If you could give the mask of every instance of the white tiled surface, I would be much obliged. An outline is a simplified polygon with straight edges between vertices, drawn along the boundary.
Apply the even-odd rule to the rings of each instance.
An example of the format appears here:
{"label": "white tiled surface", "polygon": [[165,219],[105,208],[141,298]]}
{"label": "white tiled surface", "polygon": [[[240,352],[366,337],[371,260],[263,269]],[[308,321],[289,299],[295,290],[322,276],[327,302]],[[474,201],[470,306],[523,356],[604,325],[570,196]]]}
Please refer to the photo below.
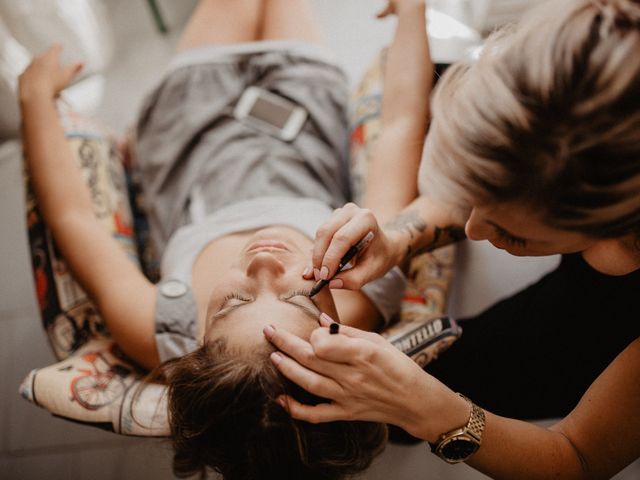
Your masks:
{"label": "white tiled surface", "polygon": [[[113,480],[146,478],[163,479],[173,478],[170,469],[170,450],[166,442],[127,438],[62,421],[28,404],[18,396],[17,389],[21,380],[30,369],[50,363],[53,358],[39,325],[27,256],[19,162],[6,160],[0,155],[0,290],[0,366],[0,479],[65,479]],[[97,114],[116,131],[123,132],[133,119],[135,110],[144,92],[155,82],[167,61],[180,29],[196,0],[161,1],[160,5],[172,30],[168,37],[157,34],[144,0],[109,0],[107,4],[114,27],[116,46],[113,64],[107,73],[105,102]],[[377,50],[389,40],[393,26],[391,21],[373,22],[372,15],[384,1],[360,0],[312,0],[318,17],[328,35],[330,44],[353,81],[358,78]],[[464,247],[462,252],[463,266],[455,290],[466,294],[454,296],[457,314],[471,314],[511,289],[529,282],[549,267],[549,263],[537,263],[495,256],[495,250]],[[362,477],[368,480],[411,480],[419,478],[450,480],[473,480],[487,478],[464,465],[448,466],[431,455],[423,444],[410,447],[390,445],[385,452]],[[640,478],[640,467],[635,463],[616,479],[621,480]],[[483,273],[488,265],[502,272],[488,283]]]}

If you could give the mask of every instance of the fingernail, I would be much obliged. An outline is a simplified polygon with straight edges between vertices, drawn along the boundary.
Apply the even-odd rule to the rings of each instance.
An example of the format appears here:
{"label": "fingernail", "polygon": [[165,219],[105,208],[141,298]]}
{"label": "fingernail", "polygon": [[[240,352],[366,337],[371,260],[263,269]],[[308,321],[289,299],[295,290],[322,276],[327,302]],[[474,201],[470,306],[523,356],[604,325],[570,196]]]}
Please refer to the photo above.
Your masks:
{"label": "fingernail", "polygon": [[344,284],[343,280],[341,279],[334,279],[330,281],[328,285],[330,289],[339,289],[343,288]]}
{"label": "fingernail", "polygon": [[282,397],[277,397],[276,401],[281,407],[285,408],[287,407],[286,400]]}
{"label": "fingernail", "polygon": [[312,270],[312,268],[307,266],[303,271],[302,274],[303,278],[304,277],[308,276],[311,272]]}
{"label": "fingernail", "polygon": [[320,318],[326,322],[327,323],[335,323],[334,321],[330,316],[323,312],[322,314],[321,312]]}
{"label": "fingernail", "polygon": [[276,365],[280,364],[282,360],[283,359],[281,354],[277,352],[273,352],[270,356],[271,361]]}
{"label": "fingernail", "polygon": [[329,273],[328,267],[324,266],[323,265],[320,271],[320,279],[324,280],[328,279]]}
{"label": "fingernail", "polygon": [[320,280],[320,270],[316,268],[314,268],[314,277],[316,281]]}
{"label": "fingernail", "polygon": [[272,325],[268,325],[263,328],[263,333],[267,339],[271,339],[275,333],[275,329]]}

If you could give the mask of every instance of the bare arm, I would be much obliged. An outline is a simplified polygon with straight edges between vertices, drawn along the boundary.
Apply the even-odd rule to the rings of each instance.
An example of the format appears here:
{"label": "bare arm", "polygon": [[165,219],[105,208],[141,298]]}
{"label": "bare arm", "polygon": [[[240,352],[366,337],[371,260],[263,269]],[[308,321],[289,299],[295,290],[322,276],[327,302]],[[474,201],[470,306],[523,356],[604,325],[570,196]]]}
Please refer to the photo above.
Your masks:
{"label": "bare arm", "polygon": [[[470,465],[495,477],[507,479],[516,476],[525,480],[553,478],[574,479],[594,479],[609,478],[640,456],[640,415],[637,408],[640,403],[640,340],[636,340],[617,357],[588,389],[575,409],[565,418],[548,430],[525,423],[490,415],[487,421],[486,438],[477,454],[469,461]],[[510,462],[500,461],[500,455],[508,457]]]}
{"label": "bare arm", "polygon": [[395,13],[397,17],[397,24],[393,40],[387,52],[384,74],[380,135],[373,148],[373,154],[368,170],[367,188],[363,203],[363,207],[370,208],[381,222],[385,222],[417,197],[417,175],[429,118],[429,99],[432,87],[433,71],[425,23],[425,0],[389,1],[389,6],[379,16]]}
{"label": "bare arm", "polygon": [[[380,13],[379,18],[394,12],[397,16],[397,25],[392,43],[387,51],[385,66],[380,135],[374,144],[372,158],[368,166],[368,176],[363,204],[375,214],[377,219],[385,222],[417,197],[417,175],[429,116],[429,98],[432,86],[433,71],[425,25],[425,0],[390,1],[386,10]],[[345,324],[368,330],[374,330],[380,327],[381,321],[379,313],[372,302],[363,293],[334,290],[334,296],[340,317]]]}
{"label": "bare arm", "polygon": [[23,137],[27,162],[40,209],[57,245],[77,280],[95,302],[115,340],[127,355],[149,369],[159,363],[154,338],[153,316],[155,300],[155,288],[130,260],[94,214],[89,192],[65,138],[54,102],[55,98],[79,70],[79,65],[61,67],[59,63],[60,46],[54,46],[41,56],[36,58],[20,78],[20,105],[23,118]]}
{"label": "bare arm", "polygon": [[[316,423],[339,420],[369,420],[397,425],[418,437],[433,442],[443,433],[465,425],[469,417],[469,406],[467,402],[411,361],[378,335],[345,327],[340,328],[340,335],[330,335],[327,328],[316,329],[308,342],[279,329],[269,336],[270,341],[286,354],[274,359],[280,371],[292,380],[315,394],[333,401],[315,406],[303,405],[288,397],[287,404],[293,417]],[[486,424],[480,448],[468,462],[473,467],[497,479],[545,480],[550,479],[594,479],[609,478],[640,455],[640,339],[636,339],[616,358],[589,388],[577,406],[567,417],[548,429],[520,421],[486,413]]]}
{"label": "bare arm", "polygon": [[403,265],[414,256],[454,242],[464,238],[464,215],[427,197],[417,197],[417,178],[429,117],[429,97],[431,92],[433,73],[425,24],[425,0],[393,0],[382,15],[394,12],[398,14],[398,25],[393,43],[389,49],[386,67],[382,111],[382,125],[380,137],[374,146],[363,209],[351,203],[337,210],[317,232],[313,250],[312,265],[319,273],[318,278],[329,278],[334,274],[342,257],[348,249],[370,231],[376,235],[366,251],[358,257],[358,267],[338,275],[344,289],[357,290],[370,281],[380,277],[395,265]]}

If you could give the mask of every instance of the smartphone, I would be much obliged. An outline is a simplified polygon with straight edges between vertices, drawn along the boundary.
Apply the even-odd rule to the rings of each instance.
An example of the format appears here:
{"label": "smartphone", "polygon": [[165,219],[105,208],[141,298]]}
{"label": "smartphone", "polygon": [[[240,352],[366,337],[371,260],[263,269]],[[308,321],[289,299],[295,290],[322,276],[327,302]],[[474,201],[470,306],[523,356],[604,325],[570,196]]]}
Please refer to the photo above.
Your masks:
{"label": "smartphone", "polygon": [[235,108],[233,114],[235,118],[251,127],[289,142],[296,138],[307,118],[307,112],[304,108],[281,96],[257,87],[251,86],[244,91]]}

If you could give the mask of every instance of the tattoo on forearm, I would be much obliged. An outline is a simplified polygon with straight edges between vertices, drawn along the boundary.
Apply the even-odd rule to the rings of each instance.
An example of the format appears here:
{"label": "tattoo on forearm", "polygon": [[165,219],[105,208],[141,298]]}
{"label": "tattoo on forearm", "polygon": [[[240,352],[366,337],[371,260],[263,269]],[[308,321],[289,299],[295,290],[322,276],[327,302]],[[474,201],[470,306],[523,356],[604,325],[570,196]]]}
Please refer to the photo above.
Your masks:
{"label": "tattoo on forearm", "polygon": [[424,232],[427,230],[428,226],[424,220],[420,217],[416,211],[410,211],[399,215],[390,222],[385,225],[386,229],[406,232],[409,236],[409,240],[405,257],[405,261],[409,260],[413,257],[420,254],[431,251],[441,246],[459,241],[467,237],[462,227],[451,225],[443,227],[437,226],[433,226],[433,233],[431,241],[426,245],[419,247],[415,245]]}
{"label": "tattoo on forearm", "polygon": [[409,233],[412,239],[415,233],[423,233],[427,226],[417,213],[416,211],[410,211],[405,213],[401,213],[384,226],[390,230],[405,231]]}
{"label": "tattoo on forearm", "polygon": [[417,255],[421,253],[429,252],[441,246],[457,242],[466,238],[466,237],[463,227],[453,226],[449,226],[443,227],[435,226],[432,240],[425,246],[416,250],[412,255]]}
{"label": "tattoo on forearm", "polygon": [[405,254],[405,259],[409,259],[412,255],[413,242],[426,230],[427,225],[424,221],[418,214],[416,211],[407,211],[409,212],[402,213],[397,216],[386,225],[385,226],[388,230],[403,231],[409,234],[409,240],[406,253]]}

